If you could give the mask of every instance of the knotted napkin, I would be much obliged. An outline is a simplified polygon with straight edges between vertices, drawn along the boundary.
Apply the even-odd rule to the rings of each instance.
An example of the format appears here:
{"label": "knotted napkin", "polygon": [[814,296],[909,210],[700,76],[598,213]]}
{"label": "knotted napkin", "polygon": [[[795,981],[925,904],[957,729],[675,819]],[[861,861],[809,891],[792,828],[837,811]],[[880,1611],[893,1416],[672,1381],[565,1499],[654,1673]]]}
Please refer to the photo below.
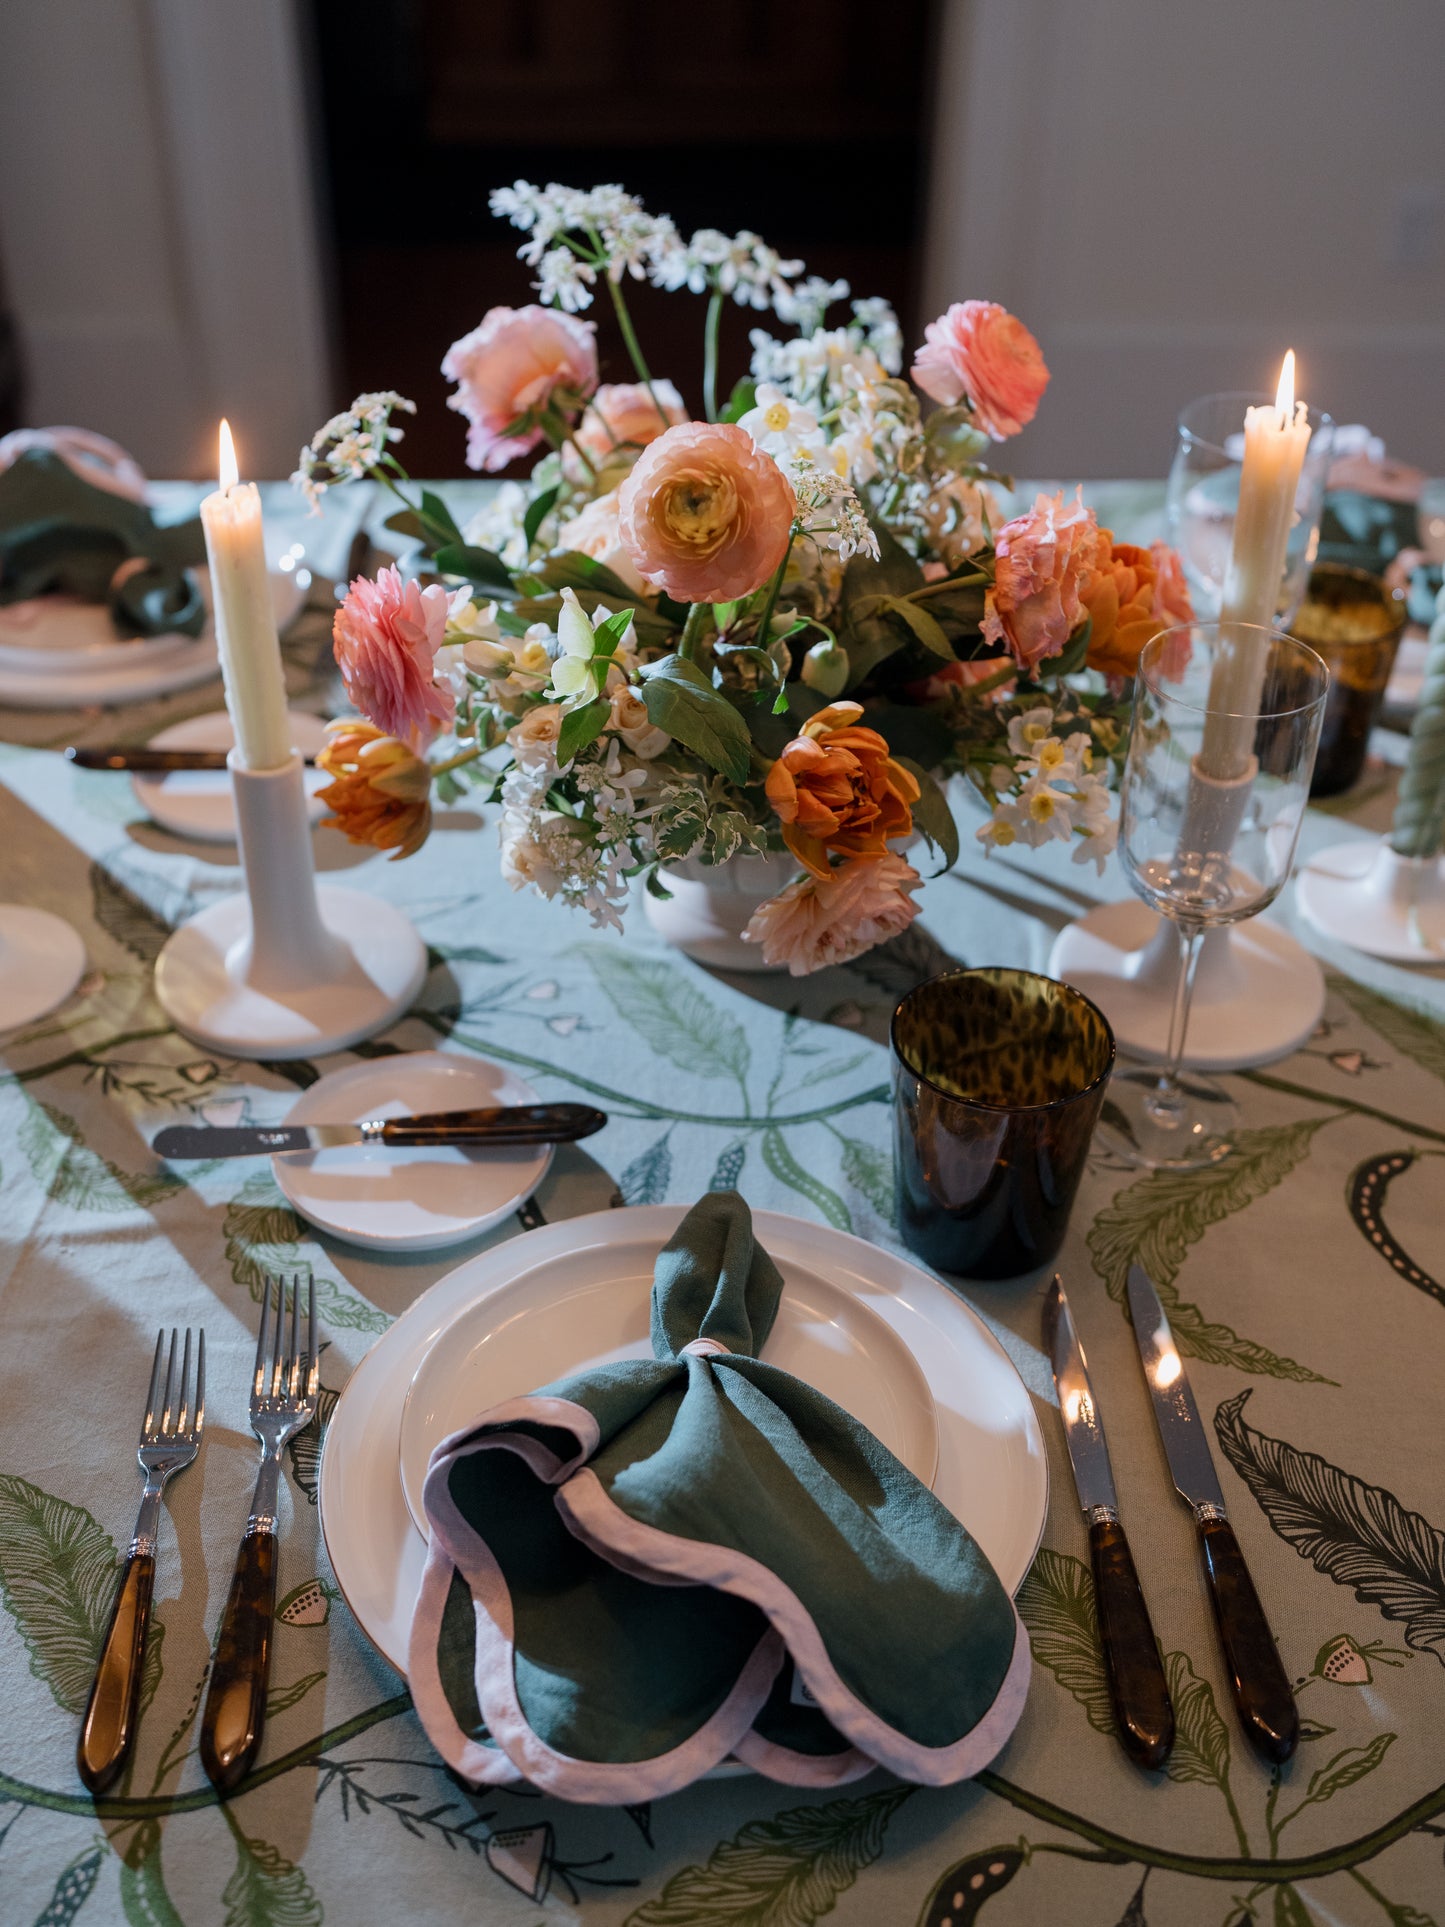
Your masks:
{"label": "knotted napkin", "polygon": [[204,624],[204,604],[186,566],[204,560],[204,540],[198,519],[172,525],[156,524],[147,506],[81,478],[57,453],[30,447],[0,472],[0,605],[58,592],[109,605],[116,633],[123,638],[177,633],[198,636]]}
{"label": "knotted napkin", "polygon": [[776,1266],[755,1241],[747,1204],[721,1191],[695,1205],[657,1259],[651,1303],[652,1358],[604,1365],[495,1406],[435,1448],[423,1492],[432,1538],[408,1653],[414,1703],[438,1752],[472,1783],[529,1782],[572,1801],[613,1804],[656,1798],[689,1783],[731,1754],[771,1778],[794,1785],[835,1785],[882,1765],[908,1780],[940,1785],[973,1776],[997,1753],[1021,1714],[1030,1675],[1028,1638],[985,1554],[948,1510],[855,1419],[803,1382],[760,1359],[784,1286]]}

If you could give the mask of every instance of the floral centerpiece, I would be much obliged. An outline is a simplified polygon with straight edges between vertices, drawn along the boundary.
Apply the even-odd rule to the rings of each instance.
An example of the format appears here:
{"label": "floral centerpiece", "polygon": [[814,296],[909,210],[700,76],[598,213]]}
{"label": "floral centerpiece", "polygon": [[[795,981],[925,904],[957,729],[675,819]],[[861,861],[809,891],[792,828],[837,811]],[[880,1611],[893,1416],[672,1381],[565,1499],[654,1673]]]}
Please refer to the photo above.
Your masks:
{"label": "floral centerpiece", "polygon": [[[354,840],[408,855],[426,838],[431,797],[480,783],[500,806],[500,865],[510,884],[586,908],[596,923],[619,925],[635,878],[665,898],[674,868],[786,853],[797,875],[757,907],[744,935],[797,975],[850,957],[905,928],[917,913],[920,843],[946,868],[959,846],[942,779],[963,776],[988,807],[977,837],[987,847],[1062,839],[1101,865],[1115,840],[1108,781],[1120,748],[1119,702],[1147,636],[1190,613],[1176,556],[1115,543],[1079,498],[1043,495],[1008,520],[988,452],[1033,418],[1049,378],[1038,344],[1021,322],[990,301],[964,301],[930,324],[904,380],[901,332],[885,301],[851,300],[840,283],[807,275],[752,234],[681,233],[616,186],[585,191],[520,183],[493,195],[493,209],[523,231],[540,302],[493,310],[444,357],[472,468],[492,473],[537,455],[527,483],[507,481],[464,530],[437,494],[413,485],[395,451],[411,403],[395,393],[364,395],[313,437],[295,478],[314,500],[333,484],[370,477],[400,499],[389,526],[419,544],[407,567],[353,583],[335,622],[335,657],[362,720],[337,723],[324,754],[333,820]],[[645,361],[624,293],[638,279],[703,300],[700,413]],[[792,336],[752,330],[752,373],[720,404],[716,377],[720,326],[729,300],[793,328]],[[605,289],[621,327],[633,379],[603,382],[589,305]]]}

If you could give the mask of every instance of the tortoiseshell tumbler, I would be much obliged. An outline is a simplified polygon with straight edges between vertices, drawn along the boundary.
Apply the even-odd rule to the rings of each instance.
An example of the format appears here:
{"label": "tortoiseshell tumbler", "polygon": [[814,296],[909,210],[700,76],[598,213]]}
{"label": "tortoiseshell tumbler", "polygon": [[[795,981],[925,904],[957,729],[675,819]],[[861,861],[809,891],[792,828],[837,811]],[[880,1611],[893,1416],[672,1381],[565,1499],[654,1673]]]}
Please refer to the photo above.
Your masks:
{"label": "tortoiseshell tumbler", "polygon": [[1012,1278],[1053,1261],[1061,1245],[1115,1057],[1114,1034],[1100,1010],[1078,990],[1036,973],[1007,967],[944,973],[908,993],[895,1010],[892,1029],[898,1230],[908,1247],[938,1269],[978,1279]]}

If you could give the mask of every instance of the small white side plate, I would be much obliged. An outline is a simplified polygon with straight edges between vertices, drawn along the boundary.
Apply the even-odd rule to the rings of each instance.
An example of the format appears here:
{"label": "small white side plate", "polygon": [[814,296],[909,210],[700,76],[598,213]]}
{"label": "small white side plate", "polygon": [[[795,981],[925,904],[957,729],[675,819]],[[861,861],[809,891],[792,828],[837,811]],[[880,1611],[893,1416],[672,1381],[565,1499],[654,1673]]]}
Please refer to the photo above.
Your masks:
{"label": "small white side plate", "polygon": [[[395,1147],[377,1144],[274,1157],[271,1164],[279,1186],[296,1211],[313,1224],[355,1245],[392,1252],[423,1251],[458,1244],[497,1224],[531,1195],[549,1167],[553,1148]],[[323,1076],[298,1099],[284,1119],[288,1123],[361,1121],[367,1118],[540,1102],[537,1091],[507,1069],[481,1059],[427,1051],[381,1057]]]}
{"label": "small white side plate", "polygon": [[[230,773],[224,770],[132,774],[131,783],[137,798],[152,820],[179,836],[202,841],[235,842],[236,822]],[[167,728],[150,740],[149,748],[229,750],[234,746],[234,728],[228,711],[220,710],[193,717]],[[306,712],[289,710],[293,746],[303,757],[314,755],[326,742],[325,720]],[[324,771],[308,769],[303,773],[312,823],[325,814],[325,806],[315,800],[315,793],[330,781]]]}
{"label": "small white side plate", "polygon": [[[616,1360],[653,1358],[649,1334],[651,1286],[658,1245],[638,1240],[580,1252],[575,1259],[538,1267],[460,1313],[432,1344],[412,1380],[402,1417],[400,1439],[401,1477],[413,1522],[428,1537],[422,1490],[434,1446],[503,1400]],[[853,1292],[801,1266],[784,1264],[785,1288],[775,1323],[760,1356],[823,1393],[861,1422],[925,1484],[931,1486],[937,1469],[938,1441],[933,1398],[923,1371],[900,1336]]]}

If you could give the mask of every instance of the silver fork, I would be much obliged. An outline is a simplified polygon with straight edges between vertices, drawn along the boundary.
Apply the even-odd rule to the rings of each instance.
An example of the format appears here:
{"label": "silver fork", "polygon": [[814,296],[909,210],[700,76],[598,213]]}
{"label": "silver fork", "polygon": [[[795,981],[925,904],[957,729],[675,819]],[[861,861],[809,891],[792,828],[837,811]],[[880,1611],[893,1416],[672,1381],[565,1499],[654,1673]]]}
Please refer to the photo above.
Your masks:
{"label": "silver fork", "polygon": [[192,1333],[187,1328],[178,1378],[177,1373],[178,1332],[172,1328],[167,1358],[164,1331],[159,1332],[137,1456],[146,1478],[143,1497],[96,1670],[77,1746],[77,1765],[82,1781],[97,1796],[114,1784],[129,1756],[134,1738],[154,1580],[156,1544],[163,1490],[169,1478],[196,1459],[204,1422],[205,1372],[204,1331],[197,1330],[195,1380],[191,1381]]}
{"label": "silver fork", "polygon": [[276,1517],[282,1449],[315,1415],[319,1379],[314,1278],[310,1283],[306,1346],[299,1346],[301,1278],[291,1278],[288,1339],[286,1281],[265,1280],[250,1402],[250,1424],[261,1444],[262,1455],[252,1506],[215,1648],[201,1730],[200,1757],[209,1779],[224,1796],[236,1787],[253,1765],[262,1739],[276,1593]]}

